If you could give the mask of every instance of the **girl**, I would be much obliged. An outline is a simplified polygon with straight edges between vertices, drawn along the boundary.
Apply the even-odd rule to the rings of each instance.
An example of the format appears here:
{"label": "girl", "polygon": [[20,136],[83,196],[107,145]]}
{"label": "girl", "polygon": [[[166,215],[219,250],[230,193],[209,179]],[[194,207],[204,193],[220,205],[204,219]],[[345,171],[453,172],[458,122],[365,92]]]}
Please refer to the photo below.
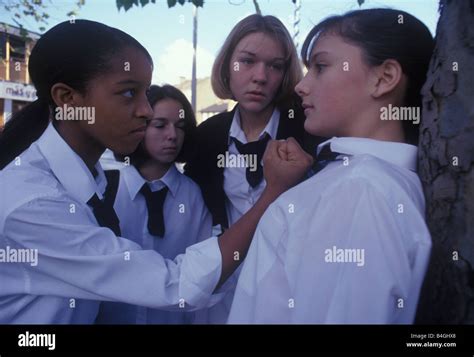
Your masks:
{"label": "girl", "polygon": [[146,96],[152,76],[152,61],[148,53],[135,39],[121,31],[93,21],[77,20],[59,24],[43,35],[32,51],[29,61],[29,72],[37,91],[38,99],[15,116],[8,122],[0,138],[0,247],[2,253],[0,276],[0,323],[90,323],[95,320],[100,300],[116,301],[153,308],[192,310],[210,305],[219,297],[212,292],[235,270],[239,263],[233,259],[235,250],[245,256],[257,222],[268,205],[282,192],[296,182],[311,160],[299,149],[292,155],[284,143],[271,142],[265,160],[265,174],[269,184],[256,205],[221,237],[214,237],[187,248],[185,253],[172,260],[166,259],[154,250],[142,250],[139,245],[120,236],[119,222],[109,199],[102,200],[107,182],[98,160],[106,148],[125,155],[134,151],[145,135],[146,121],[152,119],[153,113]]}
{"label": "girl", "polygon": [[302,98],[306,116],[305,129],[312,134],[334,137],[318,146],[319,155],[313,173],[318,173],[280,197],[260,221],[250,251],[243,267],[229,319],[229,323],[413,323],[419,294],[430,254],[431,239],[424,221],[424,197],[416,169],[418,128],[416,115],[410,121],[385,120],[384,113],[388,108],[408,108],[408,112],[416,113],[421,105],[420,91],[424,82],[434,44],[429,30],[418,19],[402,11],[387,9],[369,9],[329,18],[314,27],[304,43],[302,55],[309,72],[295,89]]}
{"label": "girl", "polygon": [[[131,164],[120,171],[120,180],[114,206],[119,219],[122,234],[139,244],[145,249],[154,249],[166,259],[172,259],[185,252],[186,248],[211,236],[212,226],[211,216],[204,204],[199,187],[190,179],[179,172],[173,162],[184,162],[192,150],[192,142],[196,121],[191,105],[183,94],[173,86],[167,85],[161,87],[152,85],[147,95],[149,102],[153,109],[153,117],[148,123],[143,141],[129,158]],[[193,314],[181,312],[170,312],[119,303],[102,303],[97,323],[189,323]],[[119,173],[108,171],[109,175]]]}
{"label": "girl", "polygon": [[[289,34],[284,25],[274,16],[251,15],[240,21],[232,30],[221,49],[215,61],[212,72],[211,81],[215,94],[222,99],[232,99],[239,102],[233,110],[210,118],[200,125],[197,131],[198,142],[196,155],[186,165],[185,171],[201,188],[206,203],[213,216],[213,224],[224,229],[236,222],[239,218],[253,206],[264,190],[266,183],[262,175],[261,158],[269,139],[285,139],[291,136],[305,147],[310,147],[312,139],[305,135],[303,125],[304,120],[302,111],[294,99],[294,87],[301,78],[302,74],[295,47]],[[231,292],[229,297],[213,310],[222,309],[212,313],[204,322],[216,322],[225,323],[232,299]]]}

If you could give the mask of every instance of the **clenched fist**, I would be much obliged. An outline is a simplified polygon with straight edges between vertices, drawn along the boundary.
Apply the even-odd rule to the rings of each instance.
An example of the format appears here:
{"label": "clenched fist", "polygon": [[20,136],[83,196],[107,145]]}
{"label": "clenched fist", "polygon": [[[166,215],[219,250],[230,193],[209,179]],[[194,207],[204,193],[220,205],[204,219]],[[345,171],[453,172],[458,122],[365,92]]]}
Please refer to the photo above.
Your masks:
{"label": "clenched fist", "polygon": [[268,143],[263,159],[263,165],[264,175],[268,189],[272,190],[278,193],[282,193],[299,182],[303,176],[309,169],[313,163],[313,158],[303,150],[294,138],[288,138],[290,139],[277,141],[273,140]]}

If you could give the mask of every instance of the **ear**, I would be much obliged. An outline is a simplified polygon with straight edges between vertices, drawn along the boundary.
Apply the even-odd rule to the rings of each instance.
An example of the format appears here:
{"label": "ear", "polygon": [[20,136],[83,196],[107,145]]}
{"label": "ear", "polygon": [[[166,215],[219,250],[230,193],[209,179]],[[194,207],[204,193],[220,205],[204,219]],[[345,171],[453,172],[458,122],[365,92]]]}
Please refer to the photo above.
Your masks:
{"label": "ear", "polygon": [[383,96],[388,93],[392,92],[400,83],[402,81],[403,73],[400,63],[396,60],[388,59],[374,69],[374,84],[371,95],[375,98],[379,98]]}
{"label": "ear", "polygon": [[55,83],[51,89],[51,96],[55,104],[59,107],[63,107],[63,105],[72,106],[80,106],[82,102],[83,97],[78,91],[63,83]]}

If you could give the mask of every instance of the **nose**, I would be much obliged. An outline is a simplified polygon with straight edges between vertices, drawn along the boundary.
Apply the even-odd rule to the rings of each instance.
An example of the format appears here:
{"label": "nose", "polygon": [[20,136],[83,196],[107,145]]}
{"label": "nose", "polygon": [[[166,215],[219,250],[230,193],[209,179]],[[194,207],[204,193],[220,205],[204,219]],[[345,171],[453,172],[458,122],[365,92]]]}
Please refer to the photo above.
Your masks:
{"label": "nose", "polygon": [[307,80],[307,75],[302,79],[299,81],[295,87],[295,92],[301,97],[308,95],[308,88],[306,84]]}
{"label": "nose", "polygon": [[149,103],[148,99],[147,98],[145,94],[141,99],[137,107],[136,113],[136,117],[145,119],[150,120],[153,118],[153,110]]}
{"label": "nose", "polygon": [[176,128],[172,123],[169,123],[167,127],[168,127],[167,131],[166,132],[166,139],[170,141],[175,141],[177,137],[177,133]]}
{"label": "nose", "polygon": [[265,63],[257,63],[254,68],[253,76],[253,80],[258,83],[265,83],[267,80],[267,68]]}

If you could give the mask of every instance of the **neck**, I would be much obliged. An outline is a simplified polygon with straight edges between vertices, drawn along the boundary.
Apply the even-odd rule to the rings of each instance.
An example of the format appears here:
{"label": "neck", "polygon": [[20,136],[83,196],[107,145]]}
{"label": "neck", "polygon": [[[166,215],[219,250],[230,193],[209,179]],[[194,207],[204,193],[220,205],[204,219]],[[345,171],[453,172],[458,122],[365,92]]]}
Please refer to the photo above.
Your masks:
{"label": "neck", "polygon": [[93,175],[95,172],[95,166],[101,156],[105,150],[105,147],[89,136],[87,136],[84,132],[73,126],[79,124],[72,122],[59,122],[55,121],[54,125],[59,134],[71,148],[84,162]]}
{"label": "neck", "polygon": [[248,142],[255,141],[259,139],[259,135],[268,123],[270,119],[274,109],[273,105],[266,108],[260,112],[250,112],[243,109],[239,107],[240,120],[241,128],[244,132],[246,136]]}
{"label": "neck", "polygon": [[173,163],[161,163],[154,160],[148,160],[138,168],[141,175],[148,181],[158,180],[164,176],[169,169]]}
{"label": "neck", "polygon": [[352,121],[355,125],[353,127],[347,128],[347,131],[341,136],[360,137],[384,141],[399,142],[405,143],[405,138],[401,121],[389,121],[381,120],[380,113],[380,107],[369,108],[363,113]]}

